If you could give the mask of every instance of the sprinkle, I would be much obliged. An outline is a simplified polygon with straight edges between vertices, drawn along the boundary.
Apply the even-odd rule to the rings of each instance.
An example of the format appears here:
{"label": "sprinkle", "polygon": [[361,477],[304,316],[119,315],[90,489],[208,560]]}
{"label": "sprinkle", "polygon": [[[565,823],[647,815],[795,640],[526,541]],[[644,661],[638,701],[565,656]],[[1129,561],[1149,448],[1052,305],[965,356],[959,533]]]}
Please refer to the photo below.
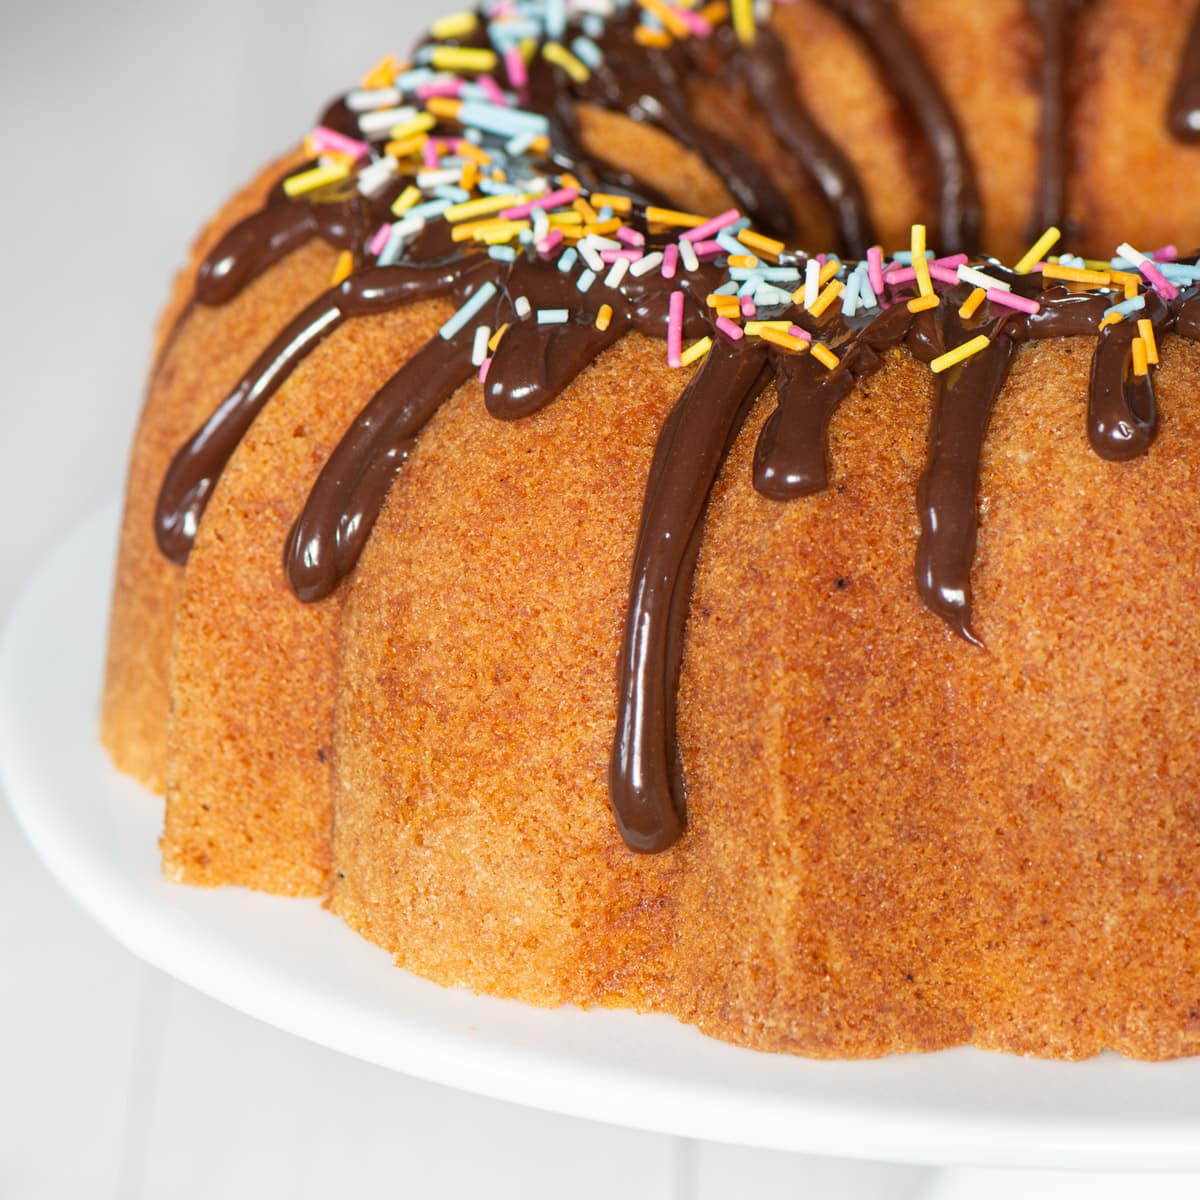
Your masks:
{"label": "sprinkle", "polygon": [[930,370],[935,373],[940,373],[966,360],[982,350],[990,344],[990,339],[985,335],[981,334],[953,349],[933,359],[930,363]]}
{"label": "sprinkle", "polygon": [[339,254],[330,283],[330,287],[335,287],[341,283],[352,273],[354,265],[354,256],[350,250],[344,250]]}
{"label": "sprinkle", "polygon": [[603,62],[603,53],[594,40],[585,36],[578,36],[571,42],[571,48],[575,55],[590,68],[594,70],[601,66]]}
{"label": "sprinkle", "polygon": [[1106,316],[1111,313],[1116,315],[1120,319],[1134,312],[1144,309],[1146,303],[1144,295],[1139,294],[1110,307],[1104,314]]}
{"label": "sprinkle", "polygon": [[515,298],[514,303],[514,311],[519,318],[524,319],[530,315],[531,309],[531,304],[527,296],[522,295]]}
{"label": "sprinkle", "polygon": [[346,94],[344,102],[349,111],[359,113],[398,105],[402,98],[399,90],[393,87],[369,88],[353,89]]}
{"label": "sprinkle", "polygon": [[754,300],[751,295],[747,294],[740,297],[740,308],[742,316],[748,319],[754,319],[757,315],[757,308]]}
{"label": "sprinkle", "polygon": [[283,187],[285,194],[289,197],[294,197],[346,179],[349,174],[349,165],[340,164],[335,166],[317,167],[301,172],[284,180]]}
{"label": "sprinkle", "polygon": [[803,339],[794,336],[785,330],[769,328],[762,331],[760,335],[762,339],[786,349],[794,353],[803,353],[809,349],[809,342]]}
{"label": "sprinkle", "polygon": [[858,308],[860,297],[860,289],[863,276],[856,270],[847,277],[841,310],[844,316],[853,316]]}
{"label": "sprinkle", "polygon": [[563,242],[564,236],[561,229],[553,229],[543,238],[536,240],[536,248],[539,254],[546,256],[551,255],[556,248]]}
{"label": "sprinkle", "polygon": [[1155,334],[1151,320],[1146,317],[1138,320],[1138,326],[1140,338],[1145,344],[1148,362],[1155,365],[1159,364],[1159,358]]}
{"label": "sprinkle", "polygon": [[711,350],[712,340],[710,336],[704,336],[683,351],[680,357],[680,366],[688,366],[706,355]]}
{"label": "sprinkle", "polygon": [[1103,272],[1052,264],[1047,264],[1043,269],[1043,279],[1058,280],[1096,286],[1108,286],[1112,281],[1111,272]]}
{"label": "sprinkle", "polygon": [[512,196],[499,196],[495,197],[485,197],[454,205],[446,209],[443,215],[451,223],[497,213],[501,214],[502,219],[511,219],[507,214],[515,211],[511,204]]}
{"label": "sprinkle", "polygon": [[579,196],[578,188],[563,188],[541,196],[531,198],[503,210],[500,215],[506,219],[522,219],[529,216],[536,210],[540,210],[544,213],[550,210],[568,205]]}
{"label": "sprinkle", "polygon": [[678,270],[679,252],[676,244],[669,244],[663,251],[661,274],[664,279],[670,280],[674,278]]}
{"label": "sprinkle", "polygon": [[[732,208],[712,219],[696,225],[683,234],[681,240],[695,242],[709,239],[721,231],[736,223],[742,217],[738,209]],[[647,217],[650,218],[648,209]]]}
{"label": "sprinkle", "polygon": [[478,21],[477,14],[472,11],[462,11],[437,19],[432,23],[430,31],[433,39],[437,41],[444,41],[461,38],[470,34],[476,29]]}
{"label": "sprinkle", "polygon": [[617,235],[618,241],[629,246],[639,248],[644,247],[645,243],[645,237],[638,231],[623,226],[617,230]]}
{"label": "sprinkle", "polygon": [[672,39],[665,31],[657,30],[645,25],[639,24],[634,28],[634,38],[636,43],[641,46],[658,49],[669,49],[672,44]]}
{"label": "sprinkle", "polygon": [[742,328],[733,321],[724,316],[719,316],[715,323],[717,329],[733,341],[741,341],[744,335]]}
{"label": "sprinkle", "polygon": [[310,135],[309,139],[315,152],[322,153],[329,151],[345,154],[356,160],[369,154],[370,146],[366,142],[352,138],[324,126],[318,126]]}
{"label": "sprinkle", "polygon": [[630,274],[635,277],[641,277],[659,268],[664,260],[661,252],[654,252],[644,256],[630,266]]}
{"label": "sprinkle", "polygon": [[504,60],[505,68],[510,84],[519,91],[524,89],[528,79],[526,64],[520,50],[515,46],[511,46],[504,51]]}
{"label": "sprinkle", "polygon": [[560,256],[557,263],[557,269],[564,274],[569,273],[574,266],[579,257],[576,249],[572,247],[564,251]]}
{"label": "sprinkle", "polygon": [[958,280],[972,285],[976,289],[989,290],[993,288],[1004,291],[1011,291],[1011,284],[981,270],[964,265],[959,265],[956,270],[956,275]]}
{"label": "sprinkle", "polygon": [[636,0],[643,10],[656,16],[667,30],[676,38],[685,39],[693,32],[683,17],[681,11],[672,7],[660,0]]}
{"label": "sprinkle", "polygon": [[840,361],[835,353],[823,344],[819,342],[813,342],[811,346],[811,352],[814,358],[829,369],[831,370],[838,366]]}
{"label": "sprinkle", "polygon": [[700,269],[700,261],[693,242],[681,240],[678,244],[680,258],[682,259],[685,270],[691,273]]}
{"label": "sprinkle", "polygon": [[770,329],[781,330],[786,332],[793,326],[789,320],[764,320],[747,322],[743,331],[749,336],[760,336],[764,330]]}
{"label": "sprinkle", "polygon": [[805,278],[802,303],[804,308],[809,309],[816,302],[819,291],[820,264],[814,259],[809,259],[806,265]]}
{"label": "sprinkle", "polygon": [[488,256],[494,260],[510,264],[516,261],[517,253],[513,247],[504,245],[491,245],[488,250]]}
{"label": "sprinkle", "polygon": [[[535,137],[549,133],[548,119],[540,114],[518,109],[506,108],[480,103],[455,102],[461,105],[453,115],[463,125],[475,127],[484,132],[507,138],[530,133]],[[434,100],[426,106],[433,112]]]}
{"label": "sprinkle", "polygon": [[487,48],[439,46],[434,49],[430,58],[430,65],[436,70],[481,73],[492,71],[496,68],[498,61],[496,53]]}
{"label": "sprinkle", "polygon": [[558,41],[551,41],[544,44],[542,48],[542,55],[544,59],[559,67],[576,83],[581,84],[586,82],[591,76],[591,72],[586,64]]}
{"label": "sprinkle", "polygon": [[490,352],[494,353],[509,327],[509,323],[506,322],[494,333],[488,343],[488,348]]}
{"label": "sprinkle", "polygon": [[477,367],[482,365],[487,356],[488,346],[491,335],[491,329],[485,325],[480,325],[475,330],[472,354],[472,364]]}
{"label": "sprinkle", "polygon": [[834,280],[827,285],[814,302],[808,308],[809,315],[818,319],[834,301],[843,290],[843,285],[839,280]]}
{"label": "sprinkle", "polygon": [[993,288],[987,291],[986,298],[992,303],[1017,310],[1031,315],[1040,312],[1040,305],[1037,301],[1023,297],[998,289]]}
{"label": "sprinkle", "polygon": [[645,211],[645,218],[648,223],[676,227],[686,227],[690,228],[702,226],[706,223],[704,218],[698,215],[656,206],[648,206]]}
{"label": "sprinkle", "polygon": [[593,206],[607,207],[612,209],[616,214],[627,215],[632,211],[632,199],[627,196],[604,193],[592,193],[590,198]]}
{"label": "sprinkle", "polygon": [[1030,273],[1038,262],[1042,260],[1050,249],[1061,239],[1061,232],[1056,226],[1050,226],[1045,231],[1033,244],[1016,264],[1013,269],[1014,273],[1022,275]]}
{"label": "sprinkle", "polygon": [[750,45],[754,43],[756,35],[756,30],[753,6],[753,0],[730,0],[731,16],[733,27],[739,39],[743,45]]}
{"label": "sprinkle", "polygon": [[1148,353],[1146,343],[1140,336],[1132,340],[1131,346],[1133,362],[1133,368],[1135,376],[1145,376],[1148,372]]}
{"label": "sprinkle", "polygon": [[908,301],[907,306],[908,311],[915,313],[932,310],[936,308],[940,305],[941,300],[939,296],[932,293],[928,295],[921,295]]}
{"label": "sprinkle", "polygon": [[911,228],[911,242],[912,264],[919,293],[922,297],[933,295],[933,289],[926,258],[926,227],[922,224],[914,224]]}
{"label": "sprinkle", "polygon": [[877,296],[884,292],[884,282],[882,266],[882,250],[880,246],[875,245],[868,248],[867,257],[868,278],[872,289]]}
{"label": "sprinkle", "polygon": [[785,250],[785,243],[747,229],[739,232],[737,238],[744,245],[753,251],[771,258],[778,258]]}
{"label": "sprinkle", "polygon": [[486,383],[492,362],[492,358],[488,357],[483,360],[480,369],[478,379],[481,384]]}
{"label": "sprinkle", "polygon": [[596,272],[590,269],[587,269],[581,273],[576,282],[577,290],[582,293],[588,292],[594,284],[597,277]]}
{"label": "sprinkle", "polygon": [[841,261],[834,257],[830,257],[821,267],[818,279],[820,287],[823,287],[833,278],[838,274],[842,267]]}
{"label": "sprinkle", "polygon": [[489,281],[482,284],[447,322],[439,330],[440,336],[447,341],[451,340],[474,318],[495,295],[497,290],[494,284]]}
{"label": "sprinkle", "polygon": [[789,327],[787,332],[793,337],[797,338],[811,344],[812,340],[812,335],[806,330],[792,323]]}
{"label": "sprinkle", "polygon": [[928,269],[931,279],[940,282],[953,285],[958,282],[957,272],[955,269],[944,267],[934,262],[928,264]]}
{"label": "sprinkle", "polygon": [[681,365],[683,318],[684,314],[684,292],[676,290],[670,294],[668,305],[667,344],[668,367],[676,368]]}
{"label": "sprinkle", "polygon": [[565,324],[569,321],[569,310],[565,308],[558,308],[556,309],[539,309],[537,313],[537,323],[540,325]]}
{"label": "sprinkle", "polygon": [[590,237],[586,237],[577,244],[578,252],[590,270],[597,274],[603,272],[605,263]]}
{"label": "sprinkle", "polygon": [[379,229],[368,244],[367,249],[369,255],[376,256],[381,252],[386,243],[391,232],[392,227],[388,224],[384,224]]}
{"label": "sprinkle", "polygon": [[[360,115],[357,122],[360,132],[369,137],[387,135],[394,129],[405,129],[408,134],[425,131],[432,128],[436,123],[437,118],[430,113],[419,113],[412,105],[401,105],[367,112]],[[410,129],[405,128],[410,124],[418,121],[418,117],[424,118]],[[392,134],[393,137],[405,136],[405,134]]]}
{"label": "sprinkle", "polygon": [[1137,267],[1139,271],[1163,298],[1169,301],[1176,299],[1179,293],[1177,288],[1168,281],[1149,258],[1137,251],[1127,243],[1122,243],[1118,248],[1118,253],[1133,262]]}
{"label": "sprinkle", "polygon": [[606,331],[610,326],[613,314],[612,306],[606,303],[602,305],[595,319],[595,325],[596,329],[602,332]]}
{"label": "sprinkle", "polygon": [[605,286],[612,289],[619,287],[629,269],[630,264],[629,259],[621,257],[614,261],[604,281]]}
{"label": "sprinkle", "polygon": [[399,70],[399,64],[394,55],[388,55],[367,73],[361,80],[361,88],[369,90],[391,86],[395,80]]}
{"label": "sprinkle", "polygon": [[959,310],[959,317],[965,320],[973,317],[987,295],[987,289],[980,287],[975,287]]}

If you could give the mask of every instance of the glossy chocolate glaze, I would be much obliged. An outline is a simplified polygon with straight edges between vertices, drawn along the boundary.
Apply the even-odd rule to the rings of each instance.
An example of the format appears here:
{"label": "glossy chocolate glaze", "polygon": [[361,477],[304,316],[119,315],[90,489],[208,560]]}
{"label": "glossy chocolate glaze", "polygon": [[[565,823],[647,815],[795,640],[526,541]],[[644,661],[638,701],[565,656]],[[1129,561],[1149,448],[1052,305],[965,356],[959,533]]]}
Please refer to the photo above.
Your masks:
{"label": "glossy chocolate glaze", "polygon": [[[1099,334],[1090,375],[1088,441],[1103,458],[1127,459],[1147,451],[1158,429],[1152,380],[1129,371],[1136,321],[1099,328],[1116,294],[1081,293],[988,263],[987,269],[1042,306],[1033,316],[985,303],[969,321],[956,315],[970,288],[952,287],[936,310],[913,314],[906,305],[913,287],[887,287],[880,307],[860,316],[787,314],[840,356],[835,370],[753,339],[732,343],[720,334],[665,423],[655,449],[639,528],[618,673],[618,719],[609,771],[615,821],[629,846],[641,851],[663,851],[679,837],[687,820],[684,781],[675,746],[675,699],[694,569],[708,496],[751,404],[773,375],[779,399],[755,446],[754,485],[765,496],[785,501],[826,487],[826,427],[833,410],[901,344],[923,363],[983,331],[988,348],[937,378],[928,456],[917,496],[921,529],[914,571],[920,600],[961,636],[972,642],[970,573],[975,550],[979,462],[990,414],[1021,340]],[[631,331],[665,337],[669,295],[681,289],[685,296],[684,334],[690,341],[712,329],[704,298],[725,276],[713,265],[667,280],[657,271],[581,294],[573,278],[528,251],[509,265],[452,242],[446,223],[435,223],[408,245],[403,262],[382,268],[366,261],[366,242],[385,215],[396,189],[370,199],[329,189],[292,201],[276,187],[262,210],[228,232],[199,271],[196,303],[224,304],[267,267],[313,236],[355,253],[356,271],[300,312],[258,357],[222,404],[177,454],[164,481],[156,514],[158,544],[169,558],[183,563],[220,472],[260,409],[311,351],[347,320],[441,296],[460,304],[486,282],[497,291],[478,319],[493,328],[509,323],[486,374],[482,393],[489,414],[519,420],[552,402],[603,350]],[[448,339],[437,336],[400,369],[357,417],[322,471],[287,541],[284,569],[296,593],[308,602],[329,595],[354,565],[395,478],[430,418],[472,375],[469,330]],[[896,14],[878,0],[830,0],[866,37],[933,144],[939,168],[943,236],[955,245],[971,245],[978,231],[978,203],[968,158],[949,110],[918,55],[900,63]],[[606,45],[607,65],[585,94],[591,101],[626,106],[714,162],[733,163],[740,199],[758,196],[764,213],[775,201],[723,141],[697,130],[678,98],[665,105],[653,99],[680,68],[623,38],[618,24]],[[644,186],[583,154],[562,72],[531,71],[529,102],[546,110],[557,140],[550,157],[596,181],[642,195]],[[789,145],[817,176],[847,245],[870,239],[870,224],[852,169],[838,162],[810,123]],[[776,87],[794,94],[781,44],[762,28],[749,50],[713,39],[720,60],[764,102]],[[1194,286],[1170,304],[1147,292],[1145,314],[1159,330],[1200,340],[1200,299]],[[568,322],[544,326],[515,312],[518,296],[537,309],[567,308]],[[321,120],[332,129],[355,133],[355,115],[338,103]],[[772,108],[798,127],[806,120],[803,110],[772,94]],[[1070,3],[1030,2],[1063,19]],[[614,309],[607,329],[597,329],[597,313],[604,302]],[[636,208],[630,222],[647,234],[644,216]]]}

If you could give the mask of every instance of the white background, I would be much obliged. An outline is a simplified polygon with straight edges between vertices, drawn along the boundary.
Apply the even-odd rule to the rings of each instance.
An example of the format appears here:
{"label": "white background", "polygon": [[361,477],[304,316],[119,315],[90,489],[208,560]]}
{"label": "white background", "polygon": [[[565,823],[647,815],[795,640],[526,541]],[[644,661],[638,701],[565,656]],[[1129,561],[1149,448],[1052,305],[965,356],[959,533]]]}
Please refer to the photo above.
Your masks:
{"label": "white background", "polygon": [[[341,1058],[223,1008],[134,960],[75,909],[35,860],[0,804],[0,1200],[231,1197],[466,1197],[517,1198],[799,1196],[904,1200],[924,1193],[931,1174],[920,1169],[848,1164],[745,1150],[600,1126],[472,1097]],[[302,135],[325,101],[388,50],[402,53],[430,16],[453,5],[263,0],[246,7],[233,0],[22,4],[0,3],[0,110],[3,114],[0,290],[0,615],[43,550],[119,483],[139,404],[152,323],[189,238],[232,188]]]}

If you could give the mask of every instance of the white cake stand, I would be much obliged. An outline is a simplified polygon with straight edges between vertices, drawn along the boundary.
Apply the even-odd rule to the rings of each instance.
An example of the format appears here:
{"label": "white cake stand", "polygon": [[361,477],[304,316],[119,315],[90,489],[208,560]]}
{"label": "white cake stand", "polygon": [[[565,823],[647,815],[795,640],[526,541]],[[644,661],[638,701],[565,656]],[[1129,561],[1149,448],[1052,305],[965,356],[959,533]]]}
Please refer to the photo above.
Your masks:
{"label": "white cake stand", "polygon": [[[264,896],[239,889],[195,890],[164,883],[157,862],[160,802],[112,769],[96,738],[96,717],[116,523],[115,502],[89,517],[50,555],[28,585],[0,642],[0,770],[17,818],[40,856],[70,894],[129,950],[186,983],[254,1017],[331,1048],[414,1076],[534,1107],[671,1134],[844,1158],[945,1165],[927,1195],[938,1200],[1022,1196],[1200,1196],[1200,1150],[1200,1059],[1143,1065],[1108,1054],[1080,1064],[1033,1061],[963,1049],[870,1062],[829,1063],[756,1053],[715,1042],[668,1017],[604,1011],[544,1010],[440,988],[394,968],[385,954],[356,937],[316,903]],[[1155,1172],[1153,1179],[1134,1179],[1129,1172]]]}

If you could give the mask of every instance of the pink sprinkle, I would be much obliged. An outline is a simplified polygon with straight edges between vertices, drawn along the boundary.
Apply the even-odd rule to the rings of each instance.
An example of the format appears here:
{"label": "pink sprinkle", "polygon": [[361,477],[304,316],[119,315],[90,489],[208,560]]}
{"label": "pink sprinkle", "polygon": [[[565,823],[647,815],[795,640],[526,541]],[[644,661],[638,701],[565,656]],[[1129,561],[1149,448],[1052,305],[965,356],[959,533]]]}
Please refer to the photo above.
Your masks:
{"label": "pink sprinkle", "polygon": [[519,48],[515,45],[508,48],[504,54],[505,64],[510,83],[514,89],[521,90],[526,86],[528,79],[525,61]]}
{"label": "pink sprinkle", "polygon": [[368,245],[368,251],[370,255],[374,257],[379,255],[382,251],[390,235],[391,229],[390,225],[384,223],[374,236]]}
{"label": "pink sprinkle", "polygon": [[811,344],[812,340],[812,336],[808,331],[797,325],[793,324],[788,329],[789,335]]}
{"label": "pink sprinkle", "polygon": [[819,266],[823,268],[827,260],[827,255],[823,252],[816,255],[816,260]]}
{"label": "pink sprinkle", "polygon": [[989,302],[1030,314],[1037,314],[1040,310],[1039,302],[996,288],[987,289],[986,297]]}
{"label": "pink sprinkle", "polygon": [[960,265],[966,265],[969,261],[968,256],[964,253],[960,253],[952,255],[940,257],[931,261],[930,265],[937,265],[944,268],[955,268]]}
{"label": "pink sprinkle", "polygon": [[483,75],[476,78],[476,83],[487,96],[492,104],[503,107],[511,107],[511,103],[497,83],[490,75]]}
{"label": "pink sprinkle", "polygon": [[915,281],[916,277],[915,269],[901,266],[892,268],[887,271],[884,278],[888,286],[898,286],[902,284]]}
{"label": "pink sprinkle", "polygon": [[882,249],[878,246],[872,246],[867,250],[868,273],[869,282],[877,297],[881,296],[884,290],[884,280],[882,266]]}
{"label": "pink sprinkle", "polygon": [[757,314],[757,309],[754,301],[751,296],[745,295],[740,298],[740,306],[743,316],[747,319],[752,320],[756,318]]}
{"label": "pink sprinkle", "polygon": [[610,249],[605,249],[600,252],[600,256],[603,262],[608,263],[612,263],[620,259],[625,259],[631,262],[639,261],[643,256],[643,252],[640,250],[628,249],[624,250]]}
{"label": "pink sprinkle", "polygon": [[1179,292],[1153,264],[1147,257],[1137,264],[1139,270],[1161,296],[1168,301],[1172,301],[1178,296]]}
{"label": "pink sprinkle", "polygon": [[1172,262],[1178,258],[1178,250],[1176,245],[1169,244],[1151,252],[1150,257],[1160,262]]}
{"label": "pink sprinkle", "polygon": [[554,227],[547,236],[536,243],[536,248],[539,253],[544,256],[548,256],[564,241],[564,235],[561,229]]}
{"label": "pink sprinkle", "polygon": [[645,243],[645,239],[644,235],[637,231],[626,226],[621,226],[616,232],[616,236],[619,241],[628,246],[635,247],[644,247]]}
{"label": "pink sprinkle", "polygon": [[484,383],[486,382],[493,358],[490,356],[483,360],[480,368],[479,377],[479,382]]}
{"label": "pink sprinkle", "polygon": [[675,291],[670,294],[669,303],[667,337],[668,365],[673,368],[681,366],[684,304],[684,295],[682,291]]}
{"label": "pink sprinkle", "polygon": [[709,239],[717,233],[738,221],[741,216],[739,209],[733,208],[708,221],[687,231],[681,235],[681,240],[695,242]]}
{"label": "pink sprinkle", "polygon": [[957,272],[954,268],[943,266],[935,262],[928,263],[928,268],[931,278],[949,284],[954,284],[958,283]]}
{"label": "pink sprinkle", "polygon": [[661,270],[662,277],[669,280],[674,278],[678,270],[679,252],[676,244],[670,244],[664,248]]}
{"label": "pink sprinkle", "polygon": [[715,323],[717,329],[733,341],[740,341],[744,336],[744,331],[740,326],[728,318],[723,316],[717,319]]}
{"label": "pink sprinkle", "polygon": [[369,154],[369,145],[365,142],[351,138],[325,126],[318,126],[311,134],[313,145],[318,152],[331,151],[348,154],[357,159]]}
{"label": "pink sprinkle", "polygon": [[693,35],[702,38],[710,36],[712,32],[712,27],[710,23],[698,14],[680,6],[672,6],[674,13],[686,24]]}
{"label": "pink sprinkle", "polygon": [[430,139],[425,142],[423,149],[423,162],[425,167],[431,169],[435,168],[439,165],[440,157],[440,140]]}
{"label": "pink sprinkle", "polygon": [[462,81],[457,79],[447,79],[443,80],[435,80],[421,86],[417,89],[417,95],[422,101],[434,97],[457,97],[461,93]]}
{"label": "pink sprinkle", "polygon": [[541,209],[545,211],[571,203],[579,196],[578,188],[567,188],[553,192],[503,210],[498,214],[502,220],[518,220],[526,218],[536,209]]}
{"label": "pink sprinkle", "polygon": [[709,261],[725,253],[724,249],[719,242],[707,240],[695,243],[694,249],[699,260],[703,262]]}

